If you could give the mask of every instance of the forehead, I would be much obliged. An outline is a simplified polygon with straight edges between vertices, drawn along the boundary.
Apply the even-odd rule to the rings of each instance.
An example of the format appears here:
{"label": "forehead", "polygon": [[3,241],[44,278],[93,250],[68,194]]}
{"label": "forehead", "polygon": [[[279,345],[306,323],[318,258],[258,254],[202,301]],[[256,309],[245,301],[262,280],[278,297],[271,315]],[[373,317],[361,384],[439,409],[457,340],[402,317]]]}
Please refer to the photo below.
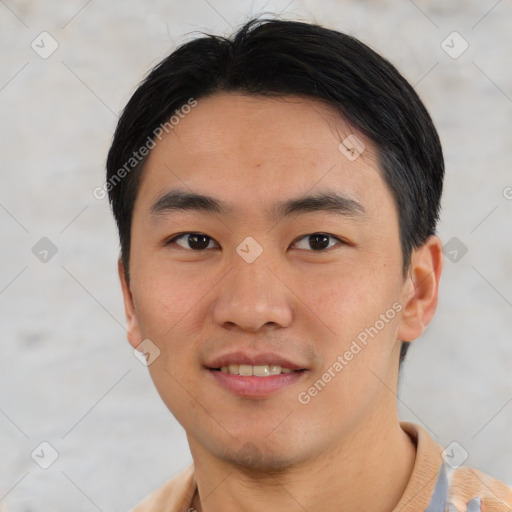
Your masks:
{"label": "forehead", "polygon": [[189,188],[204,193],[214,190],[218,192],[215,196],[238,202],[241,207],[248,207],[252,204],[272,203],[276,200],[307,193],[317,187],[336,191],[358,200],[367,195],[367,200],[382,201],[382,195],[389,195],[378,170],[376,146],[366,136],[354,128],[331,106],[318,100],[294,96],[280,97],[267,97],[235,93],[219,93],[197,100],[197,105],[179,119],[172,130],[161,139],[151,151],[145,166],[138,195],[155,197],[171,187]]}
{"label": "forehead", "polygon": [[[178,139],[196,137],[201,132],[196,151],[207,151],[218,145],[239,149],[241,143],[244,150],[249,156],[255,149],[259,153],[290,149],[306,154],[310,151],[318,152],[321,148],[328,149],[334,147],[345,137],[355,131],[334,107],[320,100],[296,96],[274,97],[237,93],[218,93],[198,100],[197,106],[187,115],[183,117],[173,131]],[[358,133],[359,137],[364,138],[362,134]]]}

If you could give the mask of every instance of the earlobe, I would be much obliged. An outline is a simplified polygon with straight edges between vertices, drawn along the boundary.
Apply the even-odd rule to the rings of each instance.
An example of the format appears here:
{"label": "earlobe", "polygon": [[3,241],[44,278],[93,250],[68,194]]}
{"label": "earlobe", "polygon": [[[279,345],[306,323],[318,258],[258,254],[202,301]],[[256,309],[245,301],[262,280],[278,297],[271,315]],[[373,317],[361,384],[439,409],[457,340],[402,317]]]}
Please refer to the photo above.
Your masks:
{"label": "earlobe", "polygon": [[412,341],[418,338],[432,319],[436,310],[438,301],[439,283],[443,266],[442,245],[441,240],[436,236],[430,236],[422,246],[414,250],[411,257],[411,263],[408,276],[404,284],[402,301],[403,307],[401,322],[398,332],[398,339],[402,341]]}
{"label": "earlobe", "polygon": [[125,311],[127,326],[127,338],[130,344],[135,348],[142,342],[142,337],[132,295],[129,284],[127,281],[123,264],[120,258],[118,261],[118,273],[121,284],[123,296]]}

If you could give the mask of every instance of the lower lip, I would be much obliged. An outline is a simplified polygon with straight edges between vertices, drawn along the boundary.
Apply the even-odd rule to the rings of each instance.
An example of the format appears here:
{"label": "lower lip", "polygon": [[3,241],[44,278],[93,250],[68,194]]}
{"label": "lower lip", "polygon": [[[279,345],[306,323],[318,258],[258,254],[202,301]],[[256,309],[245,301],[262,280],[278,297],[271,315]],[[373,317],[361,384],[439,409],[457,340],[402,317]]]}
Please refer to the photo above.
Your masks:
{"label": "lower lip", "polygon": [[216,381],[226,389],[235,394],[242,397],[253,398],[265,398],[276,392],[288,387],[296,383],[303,378],[306,371],[293,371],[292,373],[275,375],[266,377],[244,376],[230,374],[215,370],[208,369],[209,372]]}

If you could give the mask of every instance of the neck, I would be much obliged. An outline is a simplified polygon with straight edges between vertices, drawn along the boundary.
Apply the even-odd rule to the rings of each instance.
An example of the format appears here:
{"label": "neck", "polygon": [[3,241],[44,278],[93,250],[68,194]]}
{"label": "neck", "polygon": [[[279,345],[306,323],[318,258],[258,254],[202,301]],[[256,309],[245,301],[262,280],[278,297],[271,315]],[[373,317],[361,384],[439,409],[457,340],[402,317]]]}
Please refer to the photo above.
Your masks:
{"label": "neck", "polygon": [[255,512],[264,509],[285,512],[308,510],[338,510],[364,510],[368,512],[392,511],[403,494],[413,468],[415,456],[415,447],[408,435],[401,428],[395,415],[392,422],[388,416],[387,420],[375,422],[373,428],[359,429],[332,448],[329,452],[271,475],[255,474],[214,458],[189,439],[193,457],[198,488],[192,506],[199,512],[227,512],[243,510],[249,512]]}

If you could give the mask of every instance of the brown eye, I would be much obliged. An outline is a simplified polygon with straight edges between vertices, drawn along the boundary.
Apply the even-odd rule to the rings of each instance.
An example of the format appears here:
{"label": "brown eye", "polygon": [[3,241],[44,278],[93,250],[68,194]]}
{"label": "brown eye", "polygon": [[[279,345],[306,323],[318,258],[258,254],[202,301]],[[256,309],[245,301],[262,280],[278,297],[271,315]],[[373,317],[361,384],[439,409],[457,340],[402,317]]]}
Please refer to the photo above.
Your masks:
{"label": "brown eye", "polygon": [[[323,251],[336,245],[336,242],[343,243],[340,239],[326,233],[315,233],[304,236],[295,244],[296,248],[316,251]],[[334,241],[334,243],[330,242]]]}
{"label": "brown eye", "polygon": [[175,244],[185,249],[191,249],[197,251],[199,251],[210,248],[210,243],[213,243],[213,239],[205,234],[197,233],[184,233],[173,238],[169,240],[168,244],[177,243]]}

